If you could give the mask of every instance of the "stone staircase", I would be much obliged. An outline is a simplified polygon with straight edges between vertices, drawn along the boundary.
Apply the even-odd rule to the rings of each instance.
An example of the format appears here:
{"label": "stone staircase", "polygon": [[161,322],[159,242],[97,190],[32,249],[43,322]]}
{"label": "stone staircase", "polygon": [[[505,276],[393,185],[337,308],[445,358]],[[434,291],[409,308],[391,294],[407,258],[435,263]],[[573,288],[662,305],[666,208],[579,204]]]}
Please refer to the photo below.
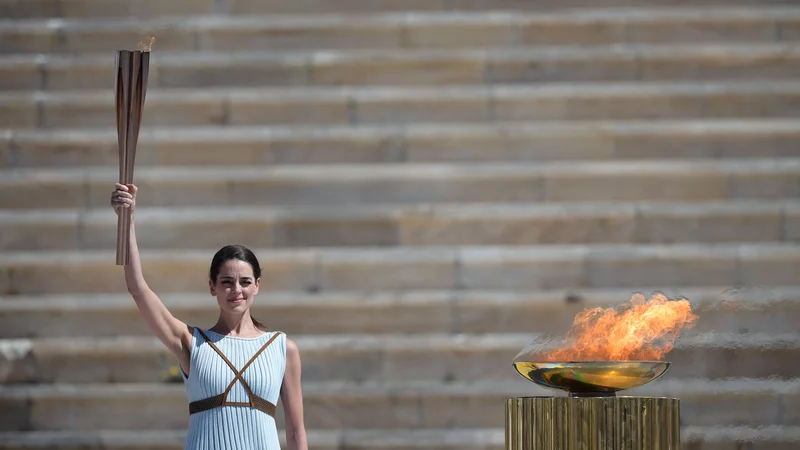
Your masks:
{"label": "stone staircase", "polygon": [[191,324],[210,326],[217,307],[204,289],[210,256],[221,245],[240,242],[256,250],[265,272],[255,317],[297,340],[303,357],[305,409],[310,448],[324,450],[503,449],[503,397],[552,394],[516,376],[509,362],[534,336],[564,332],[583,308],[623,304],[634,292],[658,290],[690,298],[701,320],[666,358],[674,363],[665,377],[630,393],[681,397],[684,450],[795,450],[800,448],[800,199],[800,5],[766,0],[612,0],[602,8],[587,0],[135,0],[0,0],[0,190],[0,449],[181,450],[187,421],[184,387],[169,381],[173,359],[143,325],[114,262],[116,219],[107,202],[118,172],[110,53],[156,36],[134,179],[141,189],[137,222],[147,278],[176,316]]}

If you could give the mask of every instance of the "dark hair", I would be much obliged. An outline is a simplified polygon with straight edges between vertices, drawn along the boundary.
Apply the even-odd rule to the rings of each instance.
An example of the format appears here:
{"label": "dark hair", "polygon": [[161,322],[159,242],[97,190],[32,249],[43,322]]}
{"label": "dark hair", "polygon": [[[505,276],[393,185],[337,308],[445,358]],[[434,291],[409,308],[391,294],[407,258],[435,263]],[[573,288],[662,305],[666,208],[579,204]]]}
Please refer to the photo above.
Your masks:
{"label": "dark hair", "polygon": [[[239,260],[248,263],[252,268],[255,279],[261,278],[261,267],[254,253],[249,249],[242,245],[227,245],[218,250],[212,259],[209,272],[209,278],[215,284],[217,281],[221,266],[226,262],[232,260]],[[256,327],[266,330],[264,325],[251,316],[251,319]]]}

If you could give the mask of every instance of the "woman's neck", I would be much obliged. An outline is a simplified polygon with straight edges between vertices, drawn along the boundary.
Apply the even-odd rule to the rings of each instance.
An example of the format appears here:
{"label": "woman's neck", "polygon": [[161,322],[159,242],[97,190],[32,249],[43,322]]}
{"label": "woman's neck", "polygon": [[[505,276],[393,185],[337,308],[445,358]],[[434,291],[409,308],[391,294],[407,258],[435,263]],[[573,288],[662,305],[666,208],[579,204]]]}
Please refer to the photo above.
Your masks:
{"label": "woman's neck", "polygon": [[257,328],[249,314],[242,314],[244,315],[234,317],[221,314],[217,322],[210,330],[217,333],[234,337],[256,337],[262,335],[263,331]]}

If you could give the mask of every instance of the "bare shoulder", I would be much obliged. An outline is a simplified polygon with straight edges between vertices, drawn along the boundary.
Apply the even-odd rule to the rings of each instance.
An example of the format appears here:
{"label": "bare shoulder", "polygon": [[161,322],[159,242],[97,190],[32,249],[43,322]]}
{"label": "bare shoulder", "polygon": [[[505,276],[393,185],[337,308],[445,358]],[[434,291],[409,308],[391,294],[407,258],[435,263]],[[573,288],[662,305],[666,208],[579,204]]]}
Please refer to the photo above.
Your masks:
{"label": "bare shoulder", "polygon": [[286,366],[285,379],[288,379],[290,384],[295,381],[299,382],[302,364],[301,361],[299,348],[295,342],[287,337],[286,340],[286,357],[285,355]]}
{"label": "bare shoulder", "polygon": [[300,352],[299,348],[295,342],[291,339],[287,337],[286,340],[286,350],[287,358],[299,358]]}
{"label": "bare shoulder", "polygon": [[191,347],[194,337],[195,327],[187,324],[185,324],[185,330],[182,337],[182,342],[185,349],[187,349]]}

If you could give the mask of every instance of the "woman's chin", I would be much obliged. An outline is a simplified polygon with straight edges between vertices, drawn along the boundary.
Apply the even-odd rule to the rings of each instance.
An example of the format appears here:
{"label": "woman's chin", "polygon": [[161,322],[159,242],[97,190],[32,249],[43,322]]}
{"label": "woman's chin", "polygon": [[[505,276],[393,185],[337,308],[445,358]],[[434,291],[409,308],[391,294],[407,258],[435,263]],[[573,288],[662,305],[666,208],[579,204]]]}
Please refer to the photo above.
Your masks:
{"label": "woman's chin", "polygon": [[248,308],[248,302],[245,300],[228,300],[225,304],[224,308],[230,311],[242,312]]}

